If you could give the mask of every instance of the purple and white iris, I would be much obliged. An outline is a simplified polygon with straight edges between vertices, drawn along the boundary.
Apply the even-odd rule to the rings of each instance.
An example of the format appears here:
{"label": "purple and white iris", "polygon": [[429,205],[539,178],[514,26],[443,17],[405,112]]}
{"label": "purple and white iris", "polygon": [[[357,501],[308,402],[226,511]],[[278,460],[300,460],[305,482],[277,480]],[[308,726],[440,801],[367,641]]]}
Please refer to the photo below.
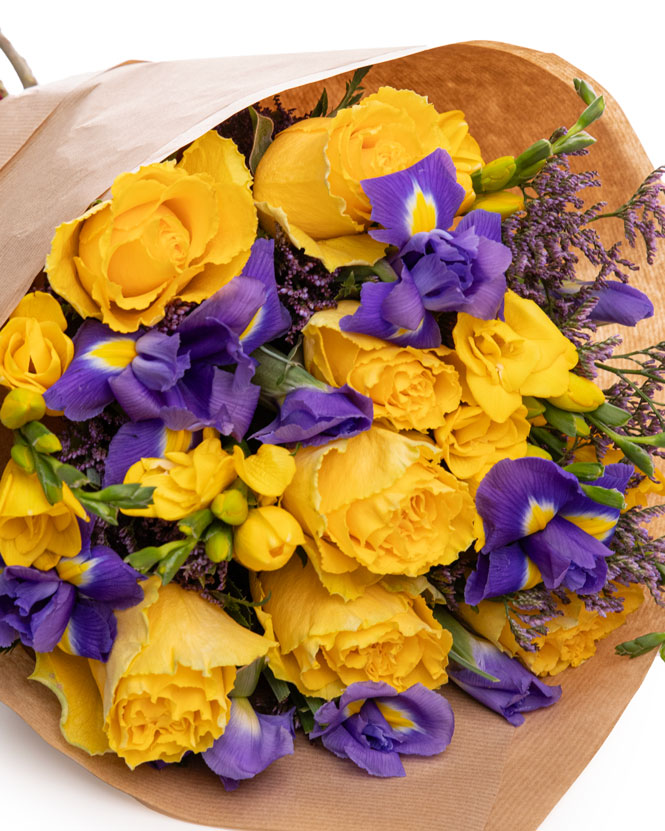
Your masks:
{"label": "purple and white iris", "polygon": [[310,739],[320,737],[325,747],[340,758],[347,758],[374,776],[388,777],[406,775],[399,754],[436,755],[446,749],[453,735],[454,719],[452,709],[445,698],[417,683],[401,694],[387,684],[370,681],[351,684],[338,700],[324,703],[315,714],[315,727],[309,734]]}
{"label": "purple and white iris", "polygon": [[267,426],[252,436],[264,443],[278,444],[294,444],[299,443],[305,446],[321,445],[337,439],[349,438],[369,429],[372,425],[373,413],[373,401],[344,384],[341,388],[320,389],[312,387],[304,387],[290,391],[280,406],[278,417]]}
{"label": "purple and white iris", "polygon": [[255,712],[248,698],[232,696],[230,718],[222,736],[214,742],[211,748],[202,754],[204,761],[218,775],[227,791],[236,789],[240,781],[253,777],[264,770],[276,760],[286,755],[293,754],[295,731],[293,721],[294,708],[282,714],[266,715]]}
{"label": "purple and white iris", "polygon": [[[70,420],[87,420],[100,412],[115,399],[134,422],[160,418],[168,428],[197,430],[205,426],[215,427],[223,434],[241,439],[247,430],[258,402],[259,388],[251,382],[256,364],[249,354],[259,346],[285,332],[290,323],[289,315],[279,301],[274,275],[273,241],[257,239],[243,272],[194,310],[171,336],[155,330],[144,333],[119,334],[97,321],[85,320],[75,339],[75,357],[65,374],[45,393],[49,408],[63,411]],[[236,366],[235,372],[223,370],[225,366]]]}
{"label": "purple and white iris", "polygon": [[[607,574],[606,558],[612,553],[607,545],[613,534],[621,510],[595,501],[584,493],[576,477],[549,460],[537,458],[523,458],[515,460],[503,459],[493,466],[479,485],[476,495],[476,506],[484,524],[486,540],[475,571],[470,575],[465,588],[465,601],[473,606],[483,599],[510,593],[531,584],[535,565],[546,588],[553,589],[561,586],[580,594],[596,593],[605,585]],[[624,493],[634,469],[631,465],[615,464],[606,466],[604,475],[592,484]]]}
{"label": "purple and white iris", "polygon": [[424,348],[440,346],[441,336],[433,312],[463,311],[482,319],[492,319],[501,313],[506,288],[505,271],[511,260],[510,250],[501,243],[501,218],[499,214],[477,209],[466,215],[453,230],[449,230],[464,196],[464,189],[457,183],[454,164],[446,151],[439,149],[407,169],[381,177],[361,181],[362,186],[372,205],[371,219],[383,227],[369,232],[376,239],[396,246],[399,253],[389,261],[399,278],[394,282],[366,283],[361,288],[361,305],[355,313],[342,319],[340,325],[343,330],[368,334],[399,344]]}
{"label": "purple and white iris", "polygon": [[102,661],[107,661],[117,633],[117,624],[114,611],[132,607],[143,600],[143,591],[138,583],[143,577],[123,561],[116,552],[104,546],[91,547],[88,541],[79,555],[62,559],[56,568],[46,571],[20,566],[5,567],[0,574],[0,646],[8,646],[17,639],[38,652],[50,652],[59,644],[67,651],[73,654]]}

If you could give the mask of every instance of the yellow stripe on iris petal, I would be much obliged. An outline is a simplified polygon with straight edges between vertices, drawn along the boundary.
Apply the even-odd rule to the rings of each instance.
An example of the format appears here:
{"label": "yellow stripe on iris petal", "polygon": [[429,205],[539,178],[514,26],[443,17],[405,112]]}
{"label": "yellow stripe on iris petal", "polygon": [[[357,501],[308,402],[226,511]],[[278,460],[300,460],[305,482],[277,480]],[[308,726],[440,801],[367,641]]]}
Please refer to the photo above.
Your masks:
{"label": "yellow stripe on iris petal", "polygon": [[541,504],[532,499],[529,504],[528,512],[525,517],[523,527],[525,536],[532,534],[544,529],[550,520],[554,517],[556,510],[552,504]]}
{"label": "yellow stripe on iris petal", "polygon": [[356,714],[360,711],[366,700],[367,699],[359,699],[351,702],[346,705],[345,710],[348,717]]}
{"label": "yellow stripe on iris petal", "polygon": [[427,232],[431,231],[437,227],[437,214],[435,202],[430,195],[425,195],[422,191],[418,189],[412,195],[409,206],[409,211],[411,218],[411,236],[421,232]]}
{"label": "yellow stripe on iris petal", "polygon": [[92,564],[92,561],[79,561],[75,558],[68,560],[64,559],[60,560],[56,567],[58,575],[62,580],[78,586],[85,582],[84,577]]}
{"label": "yellow stripe on iris petal", "polygon": [[386,720],[390,727],[396,730],[404,730],[416,728],[416,724],[401,711],[394,707],[387,705],[385,702],[377,700],[375,703],[383,716]]}
{"label": "yellow stripe on iris petal", "polygon": [[538,567],[531,559],[527,557],[526,560],[527,567],[525,580],[520,589],[529,589],[534,587],[543,581],[542,575]]}
{"label": "yellow stripe on iris petal", "polygon": [[136,345],[134,339],[115,339],[101,343],[88,353],[90,358],[103,362],[107,367],[115,369],[122,369],[130,364],[137,354]]}
{"label": "yellow stripe on iris petal", "polygon": [[605,516],[596,514],[581,514],[577,515],[564,515],[563,518],[575,525],[590,535],[601,541],[603,541],[616,525],[616,518],[609,518]]}
{"label": "yellow stripe on iris petal", "polygon": [[253,329],[260,318],[263,308],[259,308],[250,321],[239,337],[240,342],[241,341],[246,338]]}

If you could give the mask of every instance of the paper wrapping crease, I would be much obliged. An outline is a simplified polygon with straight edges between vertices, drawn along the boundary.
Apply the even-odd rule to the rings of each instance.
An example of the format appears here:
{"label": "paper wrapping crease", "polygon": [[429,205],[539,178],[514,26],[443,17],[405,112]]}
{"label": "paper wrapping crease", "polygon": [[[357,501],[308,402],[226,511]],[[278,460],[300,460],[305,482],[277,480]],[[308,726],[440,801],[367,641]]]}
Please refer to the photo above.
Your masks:
{"label": "paper wrapping crease", "polygon": [[[462,109],[486,159],[520,151],[558,126],[573,123],[581,108],[571,78],[586,77],[600,93],[600,86],[558,57],[499,43],[477,42],[426,50],[367,50],[158,63],[129,62],[109,70],[33,90],[0,103],[0,311],[4,321],[42,269],[55,226],[78,215],[109,188],[116,175],[165,157],[244,107],[281,91],[285,106],[312,107],[324,83],[334,101],[352,69],[374,63],[363,84],[370,93],[383,85],[410,88],[427,96],[439,110]],[[581,667],[557,677],[565,690],[557,706],[528,715],[525,726],[515,729],[453,688],[443,688],[455,710],[456,732],[450,748],[438,758],[406,759],[407,778],[378,781],[300,737],[294,756],[281,759],[258,778],[227,794],[215,776],[199,763],[157,771],[146,765],[131,773],[121,760],[108,756],[91,758],[65,743],[59,731],[59,704],[49,690],[26,679],[32,669],[30,656],[20,648],[0,657],[0,700],[15,710],[45,739],[110,784],[164,813],[203,824],[261,831],[357,829],[475,831],[534,831],[597,751],[646,674],[650,658],[631,661],[613,656],[615,643],[664,626],[665,614],[650,601],[599,646],[598,655]],[[609,94],[605,113],[591,131],[598,139],[589,165],[599,171],[604,187],[590,196],[620,206],[653,167],[623,113]],[[634,283],[648,292],[660,313],[627,333],[627,345],[665,339],[663,282],[646,263],[640,250],[628,254],[643,267]]]}

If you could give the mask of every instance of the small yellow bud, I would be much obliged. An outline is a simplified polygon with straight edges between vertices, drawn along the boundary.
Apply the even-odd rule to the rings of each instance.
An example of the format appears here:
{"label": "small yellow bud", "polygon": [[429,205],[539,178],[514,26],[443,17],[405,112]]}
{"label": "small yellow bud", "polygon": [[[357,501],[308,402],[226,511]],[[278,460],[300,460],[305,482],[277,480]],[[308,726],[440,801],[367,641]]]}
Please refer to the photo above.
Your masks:
{"label": "small yellow bud", "polygon": [[297,546],[304,544],[304,536],[298,521],[288,512],[279,506],[266,506],[250,510],[247,520],[234,531],[234,558],[247,568],[256,571],[272,571],[280,568],[288,562]]}
{"label": "small yellow bud", "polygon": [[246,497],[237,489],[229,489],[219,494],[213,501],[210,507],[211,511],[216,517],[229,525],[236,526],[241,525],[247,519],[248,513],[248,505]]}
{"label": "small yellow bud", "polygon": [[514,156],[504,156],[493,160],[483,167],[480,171],[480,176],[481,188],[483,192],[491,192],[499,190],[505,187],[515,173],[516,167]]}
{"label": "small yellow bud", "polygon": [[0,409],[0,420],[2,424],[10,429],[17,429],[32,421],[37,421],[44,417],[46,411],[46,407],[43,396],[38,392],[25,388],[15,388],[8,392]]}
{"label": "small yellow bud", "polygon": [[527,443],[526,448],[527,449],[526,456],[529,457],[543,458],[548,460],[552,460],[552,456],[549,452],[538,446]]}
{"label": "small yellow bud", "polygon": [[24,444],[14,444],[11,449],[11,456],[14,461],[25,473],[30,474],[34,473],[35,469],[35,463],[34,456],[30,448]]}
{"label": "small yellow bud", "polygon": [[571,412],[592,412],[605,402],[604,392],[592,381],[570,372],[569,377],[569,386],[567,392],[560,396],[549,398],[550,403],[559,408]]}
{"label": "small yellow bud", "polygon": [[205,542],[205,551],[208,558],[215,563],[219,563],[226,560],[230,560],[233,552],[233,538],[231,528],[223,527],[213,533]]}
{"label": "small yellow bud", "polygon": [[516,212],[524,208],[524,201],[522,195],[511,191],[498,191],[498,192],[479,195],[473,204],[473,209],[482,209],[500,214],[502,218],[507,218]]}

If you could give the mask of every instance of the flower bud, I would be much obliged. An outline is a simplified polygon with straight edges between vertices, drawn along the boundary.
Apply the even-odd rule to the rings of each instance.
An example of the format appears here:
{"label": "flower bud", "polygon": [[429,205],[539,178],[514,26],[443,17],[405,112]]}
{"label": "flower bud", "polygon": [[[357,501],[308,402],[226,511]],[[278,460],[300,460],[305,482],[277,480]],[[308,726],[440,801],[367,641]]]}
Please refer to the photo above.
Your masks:
{"label": "flower bud", "polygon": [[15,463],[27,474],[31,474],[35,472],[35,461],[33,453],[29,446],[17,443],[12,446],[11,451],[11,456]]}
{"label": "flower bud", "polygon": [[476,193],[484,193],[498,191],[505,187],[511,179],[516,170],[516,164],[513,156],[503,156],[490,162],[479,170],[472,174],[472,182]]}
{"label": "flower bud", "polygon": [[605,399],[603,391],[592,381],[570,372],[568,390],[562,395],[554,397],[548,399],[550,403],[559,408],[571,412],[592,412],[604,403]]}
{"label": "flower bud", "polygon": [[21,434],[34,450],[40,453],[50,454],[63,450],[59,438],[40,422],[36,421],[30,421],[21,428]]}
{"label": "flower bud", "polygon": [[237,489],[229,489],[219,494],[213,501],[211,505],[211,511],[216,517],[229,525],[235,526],[242,525],[248,517],[248,505],[246,497]]}
{"label": "flower bud", "polygon": [[231,559],[233,552],[233,538],[232,529],[227,525],[218,524],[214,532],[208,536],[205,542],[205,548],[206,556],[214,563],[219,563]]}
{"label": "flower bud", "polygon": [[499,191],[494,193],[484,194],[478,196],[472,206],[474,210],[480,208],[492,212],[499,213],[503,219],[507,218],[516,212],[524,208],[524,200],[521,194],[508,191]]}
{"label": "flower bud", "polygon": [[280,568],[288,562],[297,546],[304,543],[304,536],[298,521],[288,512],[279,506],[266,506],[250,510],[245,522],[234,531],[234,557],[244,566],[255,571],[272,571]]}
{"label": "flower bud", "polygon": [[38,421],[45,415],[46,407],[42,394],[26,388],[15,388],[8,392],[0,409],[0,420],[4,426],[10,429],[17,429],[32,421]]}

